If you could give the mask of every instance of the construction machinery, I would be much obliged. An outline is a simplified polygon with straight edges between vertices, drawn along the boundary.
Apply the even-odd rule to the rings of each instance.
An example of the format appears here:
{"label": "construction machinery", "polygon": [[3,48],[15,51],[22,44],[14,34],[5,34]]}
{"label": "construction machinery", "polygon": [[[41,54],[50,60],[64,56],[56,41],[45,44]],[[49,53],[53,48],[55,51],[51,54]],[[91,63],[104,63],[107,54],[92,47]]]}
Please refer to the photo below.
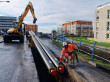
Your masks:
{"label": "construction machinery", "polygon": [[12,42],[12,40],[19,40],[22,44],[24,41],[24,34],[25,26],[24,28],[25,24],[23,22],[24,17],[26,16],[29,10],[30,10],[34,20],[33,19],[33,23],[36,23],[37,18],[35,16],[33,6],[31,2],[29,2],[24,12],[23,11],[23,15],[22,13],[20,17],[19,16],[19,21],[18,22],[14,22],[13,24],[13,28],[10,28],[7,32],[7,33],[3,35],[4,43]]}

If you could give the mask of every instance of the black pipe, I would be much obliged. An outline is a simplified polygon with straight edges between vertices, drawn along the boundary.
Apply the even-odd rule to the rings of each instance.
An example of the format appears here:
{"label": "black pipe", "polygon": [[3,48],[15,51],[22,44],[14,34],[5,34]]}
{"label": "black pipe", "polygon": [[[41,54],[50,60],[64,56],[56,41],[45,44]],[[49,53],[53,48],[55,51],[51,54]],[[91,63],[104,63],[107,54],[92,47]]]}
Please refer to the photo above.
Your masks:
{"label": "black pipe", "polygon": [[52,52],[50,52],[50,51],[40,40],[35,34],[33,31],[32,33],[35,37],[41,46],[47,54],[48,56],[57,68],[57,72],[58,71],[61,73],[65,72],[64,71],[64,67],[62,63],[60,63],[60,61],[54,56]]}
{"label": "black pipe", "polygon": [[49,71],[53,76],[54,72],[55,74],[56,68],[52,62],[46,54],[45,52],[40,45],[33,35],[32,32],[29,32],[32,37],[32,39],[34,42],[34,43],[40,54],[47,67]]}

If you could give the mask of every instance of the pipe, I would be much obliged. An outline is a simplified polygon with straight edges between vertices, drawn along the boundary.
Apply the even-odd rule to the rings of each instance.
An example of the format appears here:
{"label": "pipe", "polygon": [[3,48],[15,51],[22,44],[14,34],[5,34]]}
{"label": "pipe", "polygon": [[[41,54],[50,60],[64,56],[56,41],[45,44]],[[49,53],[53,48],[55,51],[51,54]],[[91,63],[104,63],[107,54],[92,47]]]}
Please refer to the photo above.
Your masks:
{"label": "pipe", "polygon": [[57,72],[56,73],[56,68],[52,62],[48,57],[42,48],[39,44],[38,42],[33,35],[32,32],[29,32],[32,37],[32,41],[33,40],[35,45],[39,52],[46,65],[48,69],[50,74],[54,76],[55,76]]}
{"label": "pipe", "polygon": [[64,73],[64,67],[60,62],[49,49],[45,46],[35,34],[33,31],[32,33],[38,41],[41,46],[47,54],[48,56],[57,68],[57,71],[61,73]]}

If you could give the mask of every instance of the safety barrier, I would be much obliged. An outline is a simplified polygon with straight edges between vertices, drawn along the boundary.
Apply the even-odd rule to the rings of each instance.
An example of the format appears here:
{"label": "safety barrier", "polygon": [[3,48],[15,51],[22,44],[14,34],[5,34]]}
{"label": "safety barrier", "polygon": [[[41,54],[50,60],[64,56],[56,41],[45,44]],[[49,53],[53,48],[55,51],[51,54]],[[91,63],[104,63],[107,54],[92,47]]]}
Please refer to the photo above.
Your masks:
{"label": "safety barrier", "polygon": [[42,58],[48,69],[50,74],[54,76],[58,75],[56,74],[59,73],[61,74],[64,73],[64,67],[62,63],[53,55],[50,51],[41,41],[35,34],[33,31],[29,31],[29,35],[30,34],[33,41],[35,45],[35,46],[39,52]]}
{"label": "safety barrier", "polygon": [[57,37],[58,37],[57,40],[59,42],[64,42],[65,40],[65,35],[63,34],[58,34]]}

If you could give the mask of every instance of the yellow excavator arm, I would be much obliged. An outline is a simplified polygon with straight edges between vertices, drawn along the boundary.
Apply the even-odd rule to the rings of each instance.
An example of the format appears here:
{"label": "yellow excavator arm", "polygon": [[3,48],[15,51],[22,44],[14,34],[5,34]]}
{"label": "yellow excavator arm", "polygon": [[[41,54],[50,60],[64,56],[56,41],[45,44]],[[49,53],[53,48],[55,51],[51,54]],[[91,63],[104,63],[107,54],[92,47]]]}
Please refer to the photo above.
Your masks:
{"label": "yellow excavator arm", "polygon": [[33,23],[36,23],[37,18],[35,16],[33,6],[31,2],[29,0],[29,3],[26,8],[23,14],[20,15],[22,16],[20,16],[18,24],[16,28],[14,29],[15,28],[11,29],[10,29],[6,32],[9,33],[18,33],[18,28],[19,30],[20,26],[22,23],[24,19],[24,18],[27,14],[29,10],[30,10],[33,17],[34,18]]}

